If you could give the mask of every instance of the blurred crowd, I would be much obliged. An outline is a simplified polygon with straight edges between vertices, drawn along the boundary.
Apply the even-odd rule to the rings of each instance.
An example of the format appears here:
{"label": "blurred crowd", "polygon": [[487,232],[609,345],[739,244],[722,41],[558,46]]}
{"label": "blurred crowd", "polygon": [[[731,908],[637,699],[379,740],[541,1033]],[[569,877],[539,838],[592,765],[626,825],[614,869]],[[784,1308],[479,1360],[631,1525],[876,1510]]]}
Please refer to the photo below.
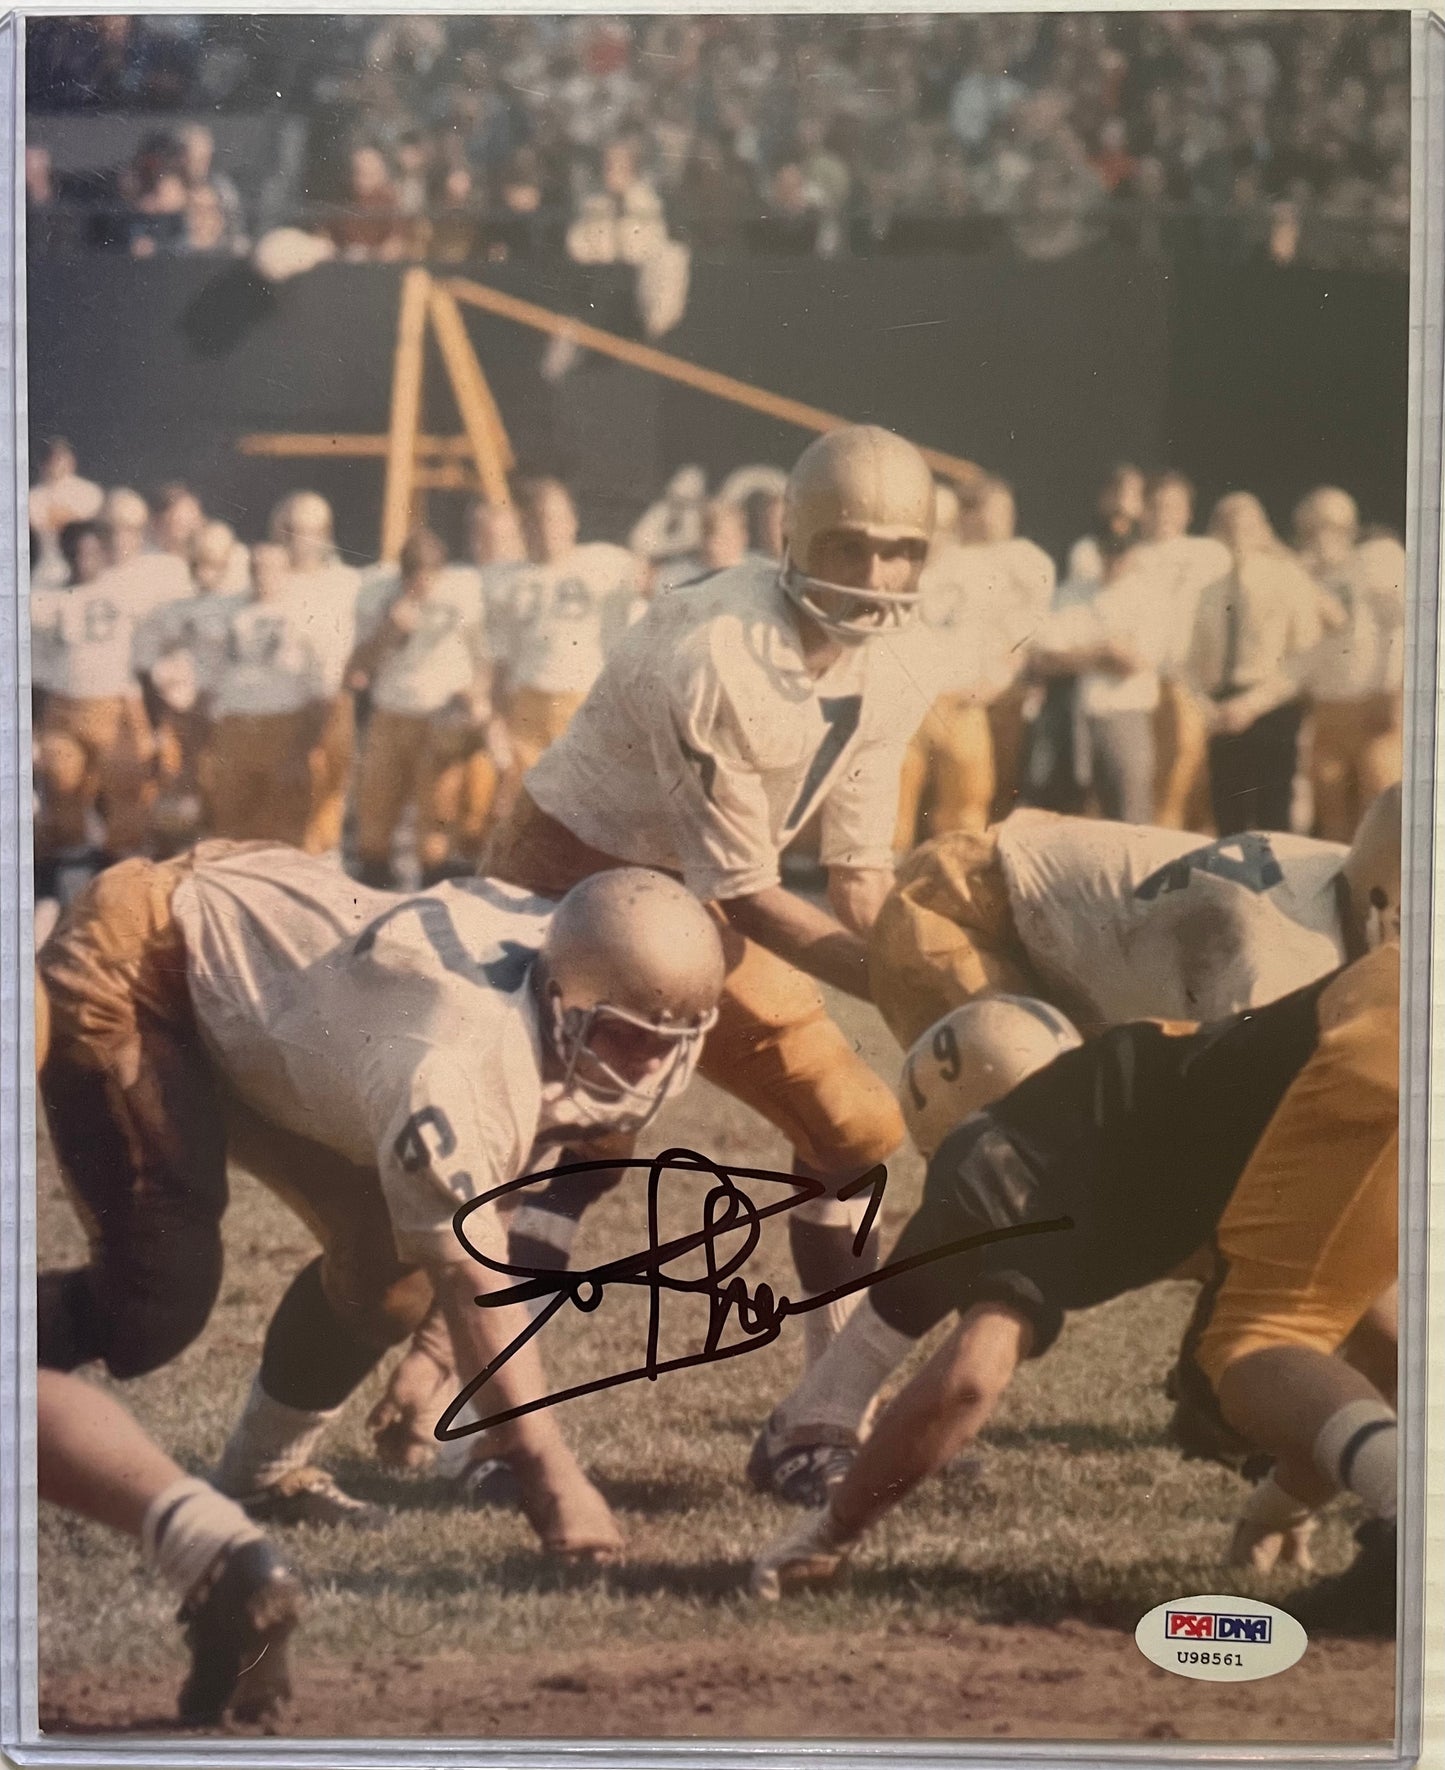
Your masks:
{"label": "blurred crowd", "polygon": [[[1060,257],[1105,237],[1164,252],[1186,245],[1273,262],[1402,267],[1407,257],[1410,116],[1408,17],[1386,12],[657,17],[124,17],[32,20],[26,38],[31,113],[114,108],[157,113],[134,164],[99,176],[111,215],[99,239],[137,251],[234,251],[255,222],[256,191],[227,189],[189,131],[165,116],[275,110],[305,118],[306,142],[289,189],[290,219],[329,230],[343,256],[455,260],[566,252],[584,261],[641,260],[659,237],[705,252],[866,253],[1007,246],[1037,258]],[[68,193],[37,146],[26,176],[36,239],[55,226]],[[96,179],[71,192],[97,201]]]}
{"label": "blurred crowd", "polygon": [[[393,561],[355,566],[338,555],[328,503],[310,490],[287,495],[249,546],[178,481],[143,496],[86,479],[69,444],[55,438],[42,451],[30,496],[37,896],[66,900],[99,868],[128,853],[169,853],[204,834],[285,840],[335,858],[367,883],[413,885],[473,868],[531,764],[566,728],[616,640],[649,604],[749,558],[781,558],[784,474],[770,465],[742,466],[711,490],[700,468],[681,468],[619,546],[584,538],[569,488],[553,477],[518,481],[511,502],[470,507],[461,559],[422,526]],[[1179,473],[1109,472],[1091,529],[1058,562],[1021,534],[1011,488],[990,475],[937,486],[937,521],[916,620],[886,645],[900,731],[915,732],[902,765],[896,849],[953,829],[980,830],[1019,803],[1209,833],[1288,828],[1347,840],[1372,797],[1400,775],[1406,557],[1396,537],[1364,527],[1346,490],[1319,486],[1297,504],[1287,545],[1251,493],[1227,493],[1196,532],[1193,489]]]}

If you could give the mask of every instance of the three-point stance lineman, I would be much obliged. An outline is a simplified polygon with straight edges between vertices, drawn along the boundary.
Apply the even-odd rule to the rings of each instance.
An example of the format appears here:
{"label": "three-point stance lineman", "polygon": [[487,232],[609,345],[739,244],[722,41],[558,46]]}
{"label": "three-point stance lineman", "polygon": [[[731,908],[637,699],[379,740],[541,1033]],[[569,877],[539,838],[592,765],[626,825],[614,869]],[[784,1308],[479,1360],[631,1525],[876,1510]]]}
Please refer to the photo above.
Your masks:
{"label": "three-point stance lineman", "polygon": [[[723,984],[723,956],[714,923],[680,884],[637,868],[586,881],[555,906],[480,880],[409,898],[369,891],[291,848],[209,842],[171,863],[127,862],[102,874],[64,916],[39,957],[52,1023],[40,1088],[57,1156],[92,1237],[86,1267],[40,1275],[39,1359],[62,1371],[99,1358],[121,1379],[157,1369],[179,1353],[204,1327],[220,1285],[228,1157],[234,1156],[293,1208],[323,1244],[279,1304],[244,1414],[225,1451],[217,1484],[262,1519],[338,1521],[361,1509],[308,1461],[329,1420],[391,1345],[416,1329],[436,1301],[462,1381],[484,1370],[528,1325],[522,1307],[476,1308],[474,1298],[512,1282],[469,1257],[451,1228],[457,1206],[520,1175],[536,1142],[593,1123],[636,1131],[689,1078]],[[530,1519],[547,1548],[569,1555],[614,1555],[621,1541],[607,1506],[573,1459],[550,1412],[540,1411],[499,1429]],[[480,1403],[512,1408],[545,1393],[535,1348],[524,1346],[504,1364]],[[478,1210],[468,1223],[473,1244],[506,1256],[496,1211]]]}
{"label": "three-point stance lineman", "polygon": [[[631,862],[679,874],[722,928],[728,971],[716,1025],[705,1046],[701,1072],[758,1112],[788,1137],[797,1170],[827,1182],[829,1194],[789,1215],[791,1250],[804,1294],[820,1294],[869,1270],[851,1245],[866,1201],[835,1196],[895,1150],[904,1134],[895,1099],[828,1017],[814,978],[868,999],[866,932],[891,880],[891,843],[903,749],[918,719],[901,714],[877,637],[896,631],[912,611],[933,518],[934,488],[927,465],[909,442],[873,426],[829,432],[804,451],[787,484],[785,563],[746,562],[656,603],[619,642],[568,729],[536,764],[484,862],[487,873],[552,896],[594,873]],[[514,1221],[512,1258],[529,1266],[566,1266],[578,1219],[600,1189],[562,1181],[521,1206]],[[780,852],[820,809],[831,914],[780,885]],[[850,1299],[806,1316],[805,1349],[814,1357],[849,1312]]]}
{"label": "three-point stance lineman", "polygon": [[1028,1223],[1068,1221],[1071,1227],[990,1244],[881,1281],[801,1388],[829,1376],[835,1427],[858,1429],[879,1387],[928,1331],[956,1309],[960,1326],[889,1407],[824,1507],[759,1558],[753,1588],[764,1597],[833,1573],[866,1526],[948,1461],[985,1426],[1020,1361],[1048,1351],[1068,1310],[1087,1308],[1166,1276],[1202,1247],[1214,1266],[1186,1335],[1180,1373],[1234,1434],[1277,1459],[1270,1497],[1281,1532],[1338,1489],[1353,1491],[1370,1513],[1352,1569],[1292,1605],[1307,1627],[1386,1633],[1394,1626],[1397,1430],[1395,1412],[1367,1378],[1334,1355],[1358,1320],[1397,1274],[1399,945],[1390,941],[1354,964],[1268,1006],[1192,1032],[1143,1021],[1114,1029],[1058,1058],[953,1130],[930,1161],[922,1202],[890,1255],[890,1263],[973,1236]]}

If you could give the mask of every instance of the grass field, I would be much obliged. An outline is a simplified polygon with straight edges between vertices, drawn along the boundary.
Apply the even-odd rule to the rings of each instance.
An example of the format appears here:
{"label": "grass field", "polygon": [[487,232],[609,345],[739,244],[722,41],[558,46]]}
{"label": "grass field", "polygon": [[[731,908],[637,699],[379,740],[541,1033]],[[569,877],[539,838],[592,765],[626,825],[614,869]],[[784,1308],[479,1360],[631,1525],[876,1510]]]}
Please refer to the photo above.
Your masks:
{"label": "grass field", "polygon": [[[598,1575],[561,1572],[542,1563],[518,1514],[460,1509],[434,1478],[389,1476],[370,1459],[364,1421],[377,1384],[353,1401],[326,1449],[330,1466],[350,1490],[391,1507],[391,1521],[376,1535],[301,1530],[286,1543],[311,1592],[289,1729],[300,1733],[855,1736],[1374,1739],[1393,1733],[1393,1650],[1383,1644],[1316,1644],[1295,1670],[1260,1685],[1191,1684],[1147,1665],[1131,1640],[1138,1616],[1166,1598],[1225,1589],[1278,1598],[1293,1576],[1244,1579],[1219,1565],[1243,1486],[1220,1468],[1182,1462],[1166,1444],[1162,1383],[1190,1302],[1190,1287],[1170,1283],[1072,1320],[1053,1353],[1022,1371],[983,1445],[888,1519],[837,1588],[760,1613],[745,1591],[750,1555],[794,1514],[746,1489],[742,1469],[756,1428],[799,1366],[801,1331],[754,1355],[580,1399],[558,1415],[628,1532],[628,1564]],[[42,1723],[55,1728],[159,1727],[171,1710],[183,1663],[169,1598],[141,1576],[132,1545],[48,1507],[39,1526],[39,1597]],[[306,1230],[254,1182],[237,1175],[226,1229],[227,1269],[219,1305],[204,1336],[167,1370],[125,1388],[128,1405],[188,1469],[204,1473],[216,1457],[254,1369],[268,1313],[312,1250]],[[582,1382],[640,1362],[646,1305],[642,1292],[613,1288],[594,1316],[565,1310],[542,1340],[552,1372]],[[649,1148],[689,1145],[724,1163],[784,1166],[780,1138],[701,1082],[649,1135]],[[639,1183],[616,1192],[587,1219],[577,1256],[588,1264],[645,1244]],[[42,1265],[76,1258],[82,1242],[45,1145],[40,1155],[39,1250]],[[894,1081],[898,1056],[873,1012],[843,1001],[837,1012],[869,1060]],[[895,1163],[882,1219],[887,1242],[916,1197],[921,1167],[911,1153]],[[789,1289],[785,1236],[775,1221],[746,1276]],[[1336,1507],[1317,1539],[1323,1568],[1345,1564],[1351,1518]],[[702,1306],[667,1303],[668,1347],[701,1343]],[[671,1200],[671,1233],[697,1226],[681,1182]]]}

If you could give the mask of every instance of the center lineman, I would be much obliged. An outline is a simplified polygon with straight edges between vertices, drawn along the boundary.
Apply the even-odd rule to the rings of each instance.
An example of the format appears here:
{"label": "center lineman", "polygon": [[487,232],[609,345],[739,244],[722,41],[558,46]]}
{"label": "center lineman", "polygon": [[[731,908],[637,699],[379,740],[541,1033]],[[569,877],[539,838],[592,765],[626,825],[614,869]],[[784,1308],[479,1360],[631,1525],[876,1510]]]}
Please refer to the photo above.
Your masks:
{"label": "center lineman", "polygon": [[[913,612],[933,519],[934,489],[927,465],[910,443],[876,426],[847,426],[815,440],[798,461],[787,484],[784,565],[750,560],[657,603],[620,641],[568,730],[533,767],[484,864],[487,874],[556,897],[592,871],[639,863],[679,874],[722,927],[728,972],[716,1027],[707,1039],[700,1070],[787,1136],[797,1171],[825,1181],[827,1195],[789,1215],[791,1251],[804,1292],[812,1296],[863,1275],[877,1255],[852,1248],[865,1200],[838,1196],[902,1143],[903,1127],[893,1096],[829,1018],[813,978],[869,1000],[866,933],[888,888],[902,751],[915,722],[899,717],[873,640],[898,630]],[[511,1258],[527,1266],[565,1267],[582,1212],[616,1180],[609,1174],[596,1186],[557,1181],[517,1211]],[[780,853],[819,809],[831,914],[780,884]],[[815,1358],[847,1317],[853,1299],[808,1314],[806,1353]]]}

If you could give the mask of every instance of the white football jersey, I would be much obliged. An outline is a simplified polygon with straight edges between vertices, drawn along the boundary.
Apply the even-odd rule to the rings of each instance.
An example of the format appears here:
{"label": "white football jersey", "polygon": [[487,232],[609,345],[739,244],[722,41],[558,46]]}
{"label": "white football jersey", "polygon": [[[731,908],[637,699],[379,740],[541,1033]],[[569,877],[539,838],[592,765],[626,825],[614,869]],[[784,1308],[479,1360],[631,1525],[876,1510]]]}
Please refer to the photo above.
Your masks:
{"label": "white football jersey", "polygon": [[1187,658],[1200,596],[1207,586],[1229,576],[1233,568],[1232,556],[1222,542],[1207,536],[1183,535],[1164,541],[1142,543],[1129,553],[1128,572],[1147,575],[1170,614],[1172,637],[1163,665],[1171,674],[1179,675]]}
{"label": "white football jersey", "polygon": [[329,607],[289,592],[266,602],[250,596],[234,599],[221,643],[215,674],[210,683],[212,716],[294,713],[312,702],[333,699],[339,691],[351,650],[352,628],[350,613],[339,604]]}
{"label": "white football jersey", "polygon": [[[440,711],[454,697],[468,692],[487,657],[480,581],[474,569],[445,569],[420,605],[419,626],[383,660],[372,679],[371,698],[375,706],[397,714],[426,715]],[[398,570],[366,577],[357,602],[356,639],[359,645],[375,636],[402,587]]]}
{"label": "white football jersey", "polygon": [[1315,573],[1317,583],[1332,595],[1345,613],[1345,626],[1323,636],[1309,662],[1308,684],[1321,700],[1334,701],[1399,691],[1402,685],[1406,555],[1399,543],[1388,537],[1377,537],[1360,544],[1337,570]]}
{"label": "white football jersey", "polygon": [[[161,604],[135,626],[131,658],[136,673],[154,673],[161,698],[178,711],[186,711],[198,694],[208,691],[215,683],[224,656],[226,637],[232,618],[248,599],[243,596],[211,592]],[[191,690],[184,706],[172,689],[188,682]],[[167,670],[157,670],[165,659]]]}
{"label": "white football jersey", "polygon": [[326,607],[342,613],[349,620],[354,620],[357,602],[362,585],[362,574],[357,568],[347,565],[337,558],[328,563],[303,570],[290,569],[287,573],[287,586],[313,608]]}
{"label": "white football jersey", "polygon": [[539,806],[591,846],[629,862],[679,872],[699,898],[723,900],[751,894],[779,882],[779,853],[821,806],[824,864],[890,868],[902,753],[918,721],[916,699],[900,717],[895,676],[876,643],[848,647],[823,676],[815,680],[805,667],[790,606],[778,585],[778,567],[769,562],[739,565],[685,592],[665,595],[625,634],[571,725],[526,775],[527,790]]}
{"label": "white football jersey", "polygon": [[597,677],[613,644],[642,611],[639,562],[628,550],[605,543],[585,543],[555,564],[529,564],[510,569],[496,586],[495,615],[499,624],[498,646],[506,661],[510,685],[549,694],[585,694]]}
{"label": "white football jersey", "polygon": [[135,620],[139,620],[161,605],[190,597],[194,588],[189,567],[179,555],[147,549],[129,559],[108,568],[96,582],[104,582],[113,598],[127,607]]}
{"label": "white football jersey", "polygon": [[250,845],[208,858],[203,846],[196,869],[176,890],[173,909],[186,945],[189,989],[202,1035],[227,1084],[262,1117],[379,1173],[400,1255],[430,1262],[463,1256],[450,1225],[459,1204],[521,1175],[545,1119],[538,1019],[526,978],[555,906],[508,886],[471,878],[413,897],[366,890],[334,868],[287,847]]}
{"label": "white football jersey", "polygon": [[1345,962],[1339,875],[1345,847],[1286,834],[1248,833],[1213,841],[1194,834],[1027,810],[1016,812],[998,827],[998,850],[1018,936],[1036,972],[1060,1006],[1085,1023],[1114,1024],[1142,1018],[1211,1021],[1277,999]]}
{"label": "white football jersey", "polygon": [[921,599],[917,618],[904,632],[887,642],[919,684],[932,694],[966,694],[986,704],[997,698],[1015,680],[1024,660],[1027,641],[1048,612],[1055,585],[1054,566],[1046,553],[1023,537],[997,543],[949,544],[937,550],[925,567],[920,582]]}
{"label": "white football jersey", "polygon": [[32,673],[37,684],[57,694],[76,699],[96,699],[137,695],[140,689],[133,673],[131,655],[136,612],[124,597],[116,594],[112,574],[106,571],[91,583],[66,589],[33,589],[29,597],[32,638]]}

